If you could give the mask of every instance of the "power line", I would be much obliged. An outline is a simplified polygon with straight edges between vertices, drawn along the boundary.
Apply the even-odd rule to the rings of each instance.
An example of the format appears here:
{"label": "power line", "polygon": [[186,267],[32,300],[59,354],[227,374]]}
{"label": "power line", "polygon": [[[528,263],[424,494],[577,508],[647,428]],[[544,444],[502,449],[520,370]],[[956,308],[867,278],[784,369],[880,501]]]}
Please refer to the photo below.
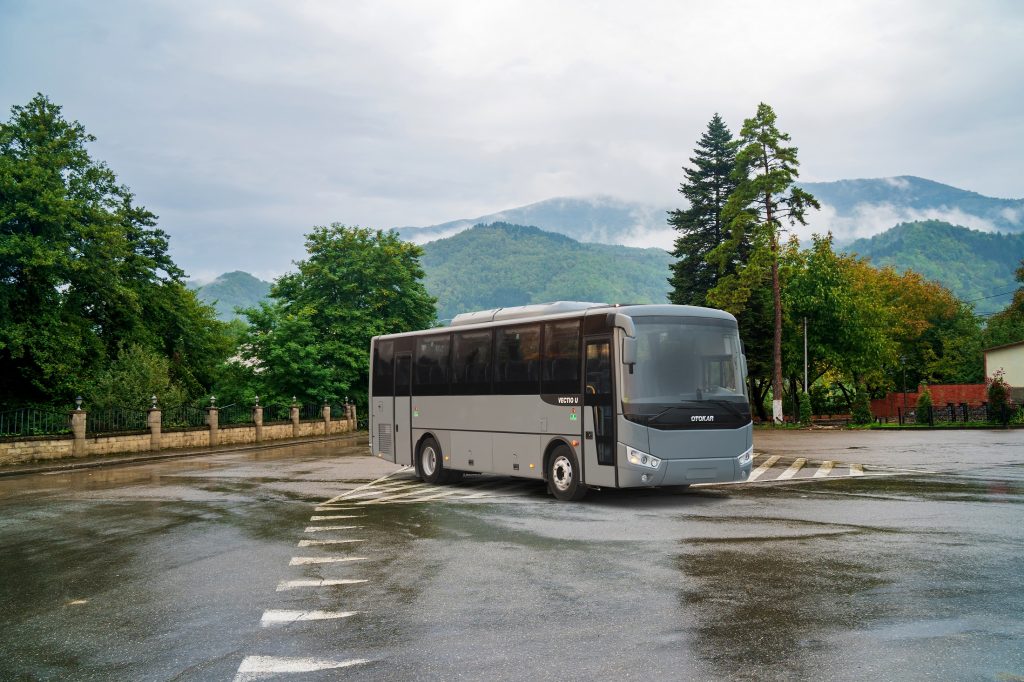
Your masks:
{"label": "power line", "polygon": [[1017,290],[1016,289],[1001,293],[963,301],[963,302],[967,303],[984,300],[997,297],[1015,293]]}

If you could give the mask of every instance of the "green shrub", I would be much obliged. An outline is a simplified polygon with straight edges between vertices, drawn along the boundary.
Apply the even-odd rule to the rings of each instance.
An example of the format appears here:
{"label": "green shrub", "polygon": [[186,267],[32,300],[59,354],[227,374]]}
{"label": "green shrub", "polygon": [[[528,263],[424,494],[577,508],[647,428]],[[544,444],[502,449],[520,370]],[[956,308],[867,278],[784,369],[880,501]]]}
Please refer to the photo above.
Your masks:
{"label": "green shrub", "polygon": [[926,385],[925,385],[918,396],[916,406],[919,408],[926,408],[930,409],[933,405],[932,395]]}
{"label": "green shrub", "polygon": [[852,412],[852,423],[860,425],[869,424],[874,420],[870,409],[870,402],[867,393],[862,389],[858,389],[854,401]]}
{"label": "green shrub", "polygon": [[812,418],[811,400],[809,395],[806,393],[801,393],[799,400],[800,422],[801,424],[806,426],[811,424]]}

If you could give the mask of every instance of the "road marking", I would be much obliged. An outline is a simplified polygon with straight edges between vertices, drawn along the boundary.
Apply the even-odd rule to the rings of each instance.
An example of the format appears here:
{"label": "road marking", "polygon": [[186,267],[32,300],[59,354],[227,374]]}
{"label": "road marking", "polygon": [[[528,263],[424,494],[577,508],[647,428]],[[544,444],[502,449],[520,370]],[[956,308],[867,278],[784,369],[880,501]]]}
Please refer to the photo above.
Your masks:
{"label": "road marking", "polygon": [[323,670],[343,668],[366,664],[370,661],[366,659],[332,660],[307,658],[298,658],[263,656],[247,656],[242,662],[238,669],[234,682],[249,682],[278,674],[312,672]]}
{"label": "road marking", "polygon": [[803,468],[807,461],[805,458],[797,458],[787,469],[778,476],[776,480],[787,480],[791,479]]}
{"label": "road marking", "polygon": [[457,489],[449,489],[444,491],[412,499],[408,499],[398,500],[393,502],[389,499],[377,500],[367,500],[359,504],[368,505],[379,504],[402,503],[410,503],[430,500],[458,494],[464,491]]}
{"label": "road marking", "polygon": [[849,475],[854,477],[859,476],[864,476],[865,474],[862,464],[856,463],[851,463],[849,466]]}
{"label": "road marking", "polygon": [[319,546],[337,544],[342,544],[363,542],[367,541],[364,539],[337,539],[333,540],[299,540],[297,547]]}
{"label": "road marking", "polygon": [[300,579],[294,580],[283,581],[278,584],[277,591],[283,591],[300,588],[311,587],[323,587],[367,583],[368,579]]}
{"label": "road marking", "polygon": [[[309,533],[324,531],[349,530],[355,528],[354,526],[307,526],[304,530],[304,532]],[[355,517],[348,517],[351,518],[357,518]]]}
{"label": "road marking", "polygon": [[305,621],[338,619],[350,617],[360,612],[352,611],[331,611],[315,610],[311,611],[291,610],[268,610],[263,613],[261,620],[261,626],[266,627],[272,625],[286,624],[296,622]]}
{"label": "road marking", "polygon": [[338,501],[344,499],[353,493],[362,489],[369,488],[376,484],[384,481],[396,475],[410,470],[411,466],[403,466],[402,468],[383,476],[368,483],[341,494],[320,504],[327,505]]}
{"label": "road marking", "polygon": [[782,457],[778,456],[771,456],[763,463],[751,473],[745,482],[751,482],[755,481],[774,465]]}
{"label": "road marking", "polygon": [[525,487],[524,483],[520,481],[516,481],[516,482],[496,487],[482,492],[468,495],[460,499],[474,499],[491,496],[492,495],[513,488],[523,488]]}
{"label": "road marking", "polygon": [[339,563],[361,561],[367,560],[367,557],[292,557],[289,563],[290,566],[303,565],[318,564]]}
{"label": "road marking", "polygon": [[835,462],[830,460],[825,460],[821,465],[815,473],[814,472],[813,478],[821,478],[829,476],[835,465]]}
{"label": "road marking", "polygon": [[326,506],[320,505],[315,507],[315,511],[329,512],[344,511],[352,511],[356,509],[355,507],[347,506],[340,506],[330,505]]}
{"label": "road marking", "polygon": [[400,491],[410,490],[414,491],[418,489],[429,488],[435,487],[433,485],[420,483],[414,483],[416,484],[402,485],[380,486],[374,489],[365,490],[348,497],[346,501],[358,503],[358,500],[368,497],[387,494]]}
{"label": "road marking", "polygon": [[316,521],[335,520],[340,519],[353,518],[353,516],[337,515],[314,515],[310,517],[310,521]]}

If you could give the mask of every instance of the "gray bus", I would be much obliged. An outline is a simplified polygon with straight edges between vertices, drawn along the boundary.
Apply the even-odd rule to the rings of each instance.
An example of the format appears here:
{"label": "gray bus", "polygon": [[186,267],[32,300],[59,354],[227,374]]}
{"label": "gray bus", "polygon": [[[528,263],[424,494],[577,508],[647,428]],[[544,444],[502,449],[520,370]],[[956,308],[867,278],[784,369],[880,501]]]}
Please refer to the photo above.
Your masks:
{"label": "gray bus", "polygon": [[466,473],[488,473],[546,480],[551,493],[560,500],[580,500],[589,488],[676,486],[747,479],[752,463],[752,421],[746,389],[746,364],[734,316],[720,310],[678,305],[616,305],[576,302],[558,302],[459,314],[448,327],[374,337],[371,343],[370,412],[371,452],[380,458],[414,467],[420,479],[432,483],[451,483]]}

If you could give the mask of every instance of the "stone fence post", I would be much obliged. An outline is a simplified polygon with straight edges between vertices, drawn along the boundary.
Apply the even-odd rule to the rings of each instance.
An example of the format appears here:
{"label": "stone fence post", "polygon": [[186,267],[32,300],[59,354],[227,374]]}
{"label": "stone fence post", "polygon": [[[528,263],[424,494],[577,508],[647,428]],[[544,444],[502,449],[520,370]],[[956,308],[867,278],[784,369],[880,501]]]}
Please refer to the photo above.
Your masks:
{"label": "stone fence post", "polygon": [[73,436],[72,456],[81,457],[86,455],[86,434],[87,412],[78,407],[70,413],[70,425]]}
{"label": "stone fence post", "polygon": [[349,422],[349,430],[353,431],[357,429],[357,420],[356,407],[354,403],[351,403],[347,405],[348,418]]}
{"label": "stone fence post", "polygon": [[255,440],[257,443],[262,442],[263,416],[263,407],[260,406],[257,398],[256,403],[253,409],[252,416],[255,429]]}
{"label": "stone fence post", "polygon": [[151,437],[150,444],[150,449],[154,451],[161,449],[162,429],[162,411],[157,405],[154,396],[153,405],[148,411],[147,422]]}
{"label": "stone fence post", "polygon": [[293,437],[298,437],[300,434],[300,413],[299,406],[294,401],[294,396],[293,398],[293,402],[290,409],[290,419],[292,423],[293,431]]}
{"label": "stone fence post", "polygon": [[207,408],[207,423],[209,427],[209,446],[216,446],[219,442],[219,423],[218,408],[212,404],[211,407]]}
{"label": "stone fence post", "polygon": [[331,431],[331,409],[329,404],[325,402],[322,408],[322,415],[324,423],[324,435],[329,435]]}

